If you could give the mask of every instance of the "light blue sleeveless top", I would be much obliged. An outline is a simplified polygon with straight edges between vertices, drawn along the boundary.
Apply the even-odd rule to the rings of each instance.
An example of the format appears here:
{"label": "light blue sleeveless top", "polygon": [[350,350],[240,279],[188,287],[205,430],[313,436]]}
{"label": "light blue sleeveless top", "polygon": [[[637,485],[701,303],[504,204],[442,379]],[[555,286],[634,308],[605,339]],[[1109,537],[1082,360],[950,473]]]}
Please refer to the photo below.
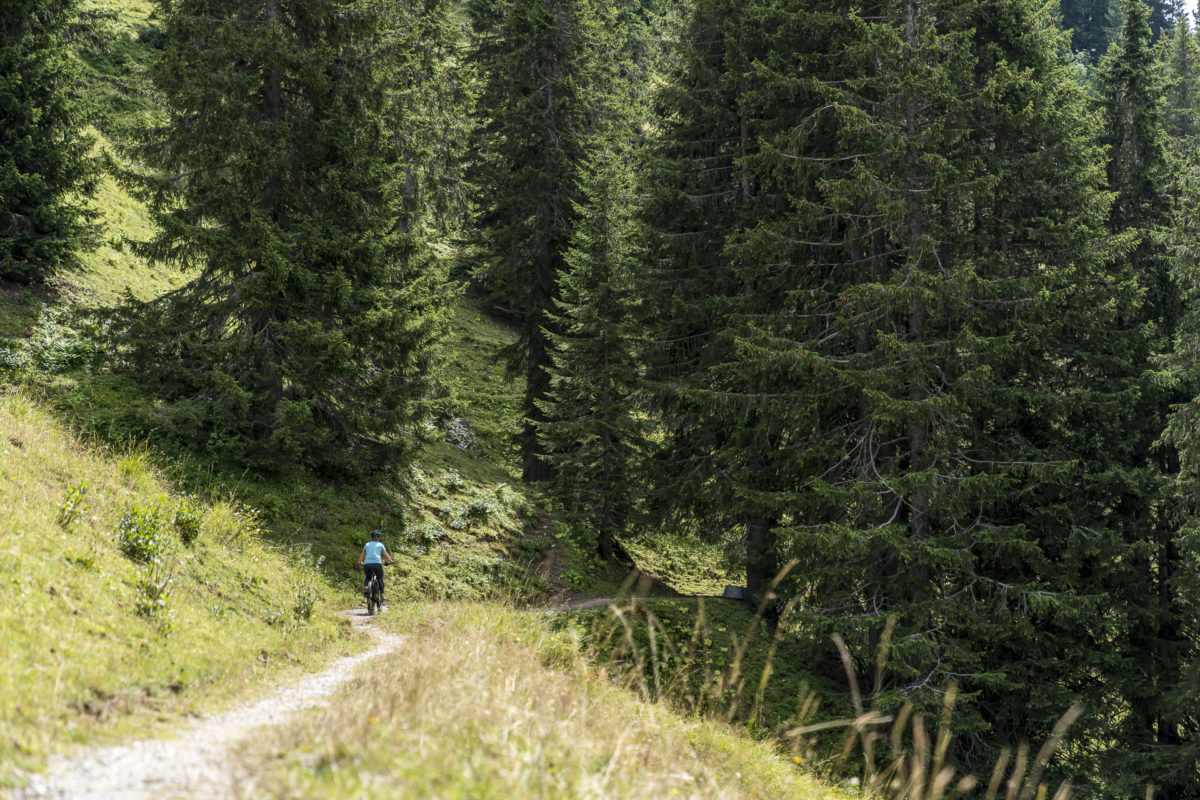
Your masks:
{"label": "light blue sleeveless top", "polygon": [[365,557],[364,564],[382,564],[381,554],[387,550],[382,542],[374,541],[370,541],[365,544],[364,549]]}

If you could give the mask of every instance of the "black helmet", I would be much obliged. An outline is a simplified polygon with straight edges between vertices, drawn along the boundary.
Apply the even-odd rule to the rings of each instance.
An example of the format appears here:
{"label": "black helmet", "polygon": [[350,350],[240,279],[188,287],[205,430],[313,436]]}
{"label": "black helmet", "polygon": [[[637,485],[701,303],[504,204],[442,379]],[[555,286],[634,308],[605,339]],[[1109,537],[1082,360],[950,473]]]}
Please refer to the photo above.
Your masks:
{"label": "black helmet", "polygon": [[381,538],[382,534],[381,530],[373,530],[371,533],[371,537],[374,539]]}

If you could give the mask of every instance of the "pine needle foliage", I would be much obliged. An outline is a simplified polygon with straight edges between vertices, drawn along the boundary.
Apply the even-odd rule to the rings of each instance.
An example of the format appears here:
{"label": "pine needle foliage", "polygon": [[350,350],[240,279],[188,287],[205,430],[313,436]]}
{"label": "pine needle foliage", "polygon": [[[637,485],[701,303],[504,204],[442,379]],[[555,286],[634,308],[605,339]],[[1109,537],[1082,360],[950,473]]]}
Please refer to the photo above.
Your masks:
{"label": "pine needle foliage", "polygon": [[551,382],[546,400],[540,404],[546,418],[539,426],[540,437],[555,474],[550,489],[561,506],[561,518],[589,532],[603,558],[628,560],[616,537],[627,530],[634,512],[634,494],[628,489],[646,435],[644,420],[636,408],[635,390],[639,380],[639,312],[633,278],[643,257],[643,239],[635,215],[635,183],[627,154],[618,147],[598,145],[585,163],[572,243],[566,255],[568,270],[559,276],[559,292],[546,334],[550,342]]}
{"label": "pine needle foliage", "polygon": [[[1191,796],[1196,788],[1189,765],[1195,762],[1182,721],[1195,710],[1171,691],[1180,684],[1186,658],[1181,609],[1181,580],[1192,571],[1180,547],[1179,529],[1188,509],[1178,480],[1179,457],[1175,447],[1160,440],[1167,425],[1171,407],[1186,399],[1186,384],[1164,380],[1159,362],[1169,357],[1182,312],[1178,288],[1170,270],[1162,233],[1169,220],[1168,127],[1182,135],[1190,124],[1187,109],[1170,105],[1189,102],[1185,95],[1166,96],[1172,85],[1164,79],[1163,46],[1153,46],[1149,8],[1132,0],[1123,5],[1124,26],[1097,71],[1109,185],[1115,196],[1108,223],[1114,234],[1136,237],[1136,244],[1122,264],[1138,289],[1116,321],[1131,348],[1124,373],[1136,379],[1138,392],[1128,401],[1123,439],[1115,438],[1110,473],[1111,523],[1124,529],[1126,549],[1120,560],[1108,566],[1105,582],[1112,604],[1128,617],[1123,639],[1109,643],[1110,651],[1119,652],[1126,662],[1111,673],[1111,688],[1122,695],[1130,711],[1117,722],[1124,746],[1106,755],[1094,780],[1108,782],[1112,794],[1137,793],[1140,782],[1155,781],[1158,797],[1170,799]],[[1185,23],[1165,45],[1167,64],[1187,70],[1194,44]],[[1124,785],[1110,775],[1137,776]]]}
{"label": "pine needle foliage", "polygon": [[297,5],[274,0],[163,0],[159,5],[165,45],[152,74],[169,117],[131,153],[154,169],[125,176],[151,208],[162,232],[142,248],[151,259],[192,269],[196,277],[184,287],[146,304],[133,304],[126,319],[127,359],[163,395],[177,402],[173,423],[190,427],[217,452],[239,462],[271,469],[297,463],[332,473],[362,472],[403,461],[424,406],[431,356],[451,293],[428,237],[428,203],[439,187],[435,165],[450,82],[445,79],[454,30],[446,3],[317,0]]}
{"label": "pine needle foliage", "polygon": [[[752,471],[756,488],[779,486],[774,459],[791,460],[779,450],[781,432],[727,383],[729,374],[741,374],[738,366],[718,373],[723,363],[735,363],[727,305],[756,295],[753,279],[738,277],[739,265],[726,255],[725,242],[751,225],[762,199],[745,168],[751,139],[748,81],[757,45],[765,36],[758,19],[759,5],[713,1],[697,3],[682,25],[669,79],[658,97],[656,110],[665,127],[651,163],[646,219],[654,237],[650,267],[638,276],[652,340],[644,353],[648,376],[643,388],[659,429],[658,444],[650,455],[650,509],[678,523],[699,518],[710,532],[744,528],[749,591],[756,596],[775,569],[769,507],[739,495],[739,488]],[[811,46],[804,37],[791,46]]]}
{"label": "pine needle foliage", "polygon": [[[1131,536],[1112,513],[1110,488],[1130,444],[1121,431],[1142,375],[1127,365],[1146,354],[1122,312],[1137,307],[1138,285],[1119,260],[1137,240],[1111,233],[1098,121],[1065,55],[1065,40],[1046,6],[1037,2],[871,3],[848,15],[838,3],[698,2],[677,79],[669,93],[662,176],[650,205],[662,291],[647,303],[665,310],[649,347],[649,393],[664,432],[655,472],[656,502],[741,538],[748,589],[762,596],[776,565],[796,558],[800,565],[779,589],[799,598],[794,612],[807,633],[851,632],[869,651],[889,612],[897,618],[884,701],[934,708],[949,681],[958,680],[965,705],[955,754],[969,765],[991,743],[1047,734],[1064,708],[1081,699],[1104,706],[1094,675],[1114,675],[1128,663],[1109,646],[1121,623],[1105,603],[1110,567],[1125,558]],[[1096,713],[1076,728],[1080,742],[1106,742],[1112,723]]]}
{"label": "pine needle foliage", "polygon": [[94,187],[97,174],[96,161],[89,156],[92,140],[82,132],[88,109],[75,93],[81,73],[67,41],[67,31],[77,9],[71,0],[8,0],[0,5],[0,278],[24,282],[44,281],[56,273],[78,265],[77,252],[85,243],[89,218],[82,205]]}
{"label": "pine needle foliage", "polygon": [[1186,16],[1182,16],[1167,40],[1164,54],[1166,89],[1165,129],[1170,138],[1178,139],[1200,135],[1200,44],[1197,40],[1197,34]]}
{"label": "pine needle foliage", "polygon": [[509,354],[514,371],[525,376],[524,427],[521,437],[524,481],[539,482],[550,478],[550,462],[543,459],[536,429],[544,417],[540,404],[549,388],[547,327],[557,293],[558,276],[567,269],[565,258],[576,219],[576,203],[582,199],[577,184],[591,137],[598,131],[615,74],[611,7],[593,0],[484,0],[472,6],[474,37],[472,61],[480,76],[479,115],[485,120],[480,129],[479,156],[471,175],[477,193],[476,246],[480,261],[474,279],[490,294],[498,308],[516,318],[520,338]]}

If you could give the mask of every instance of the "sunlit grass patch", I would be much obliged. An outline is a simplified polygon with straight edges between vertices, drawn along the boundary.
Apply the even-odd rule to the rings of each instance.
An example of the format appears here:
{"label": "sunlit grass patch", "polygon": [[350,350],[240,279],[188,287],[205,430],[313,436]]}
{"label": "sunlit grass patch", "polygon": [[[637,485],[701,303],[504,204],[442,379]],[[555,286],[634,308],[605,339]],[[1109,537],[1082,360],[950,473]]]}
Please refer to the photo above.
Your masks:
{"label": "sunlit grass patch", "polygon": [[237,504],[208,502],[195,511],[200,517],[194,539],[186,545],[173,523],[177,495],[138,447],[109,454],[82,444],[21,392],[0,393],[0,508],[5,513],[0,535],[0,785],[13,779],[15,768],[39,766],[45,756],[66,746],[147,731],[186,712],[244,694],[264,681],[317,665],[350,644],[348,624],[333,609],[340,602],[326,589],[311,591],[311,572],[296,554],[264,543]]}
{"label": "sunlit grass patch", "polygon": [[818,798],[840,796],[806,778],[765,744],[749,741],[719,723],[678,717],[668,706],[640,702],[631,694],[611,685],[601,670],[581,655],[578,642],[569,631],[552,631],[542,615],[489,604],[434,603],[396,607],[380,620],[409,638],[397,652],[370,663],[342,697],[293,726],[257,738],[248,757],[252,772],[263,771],[243,788],[247,797],[546,797],[563,798],[764,797]]}

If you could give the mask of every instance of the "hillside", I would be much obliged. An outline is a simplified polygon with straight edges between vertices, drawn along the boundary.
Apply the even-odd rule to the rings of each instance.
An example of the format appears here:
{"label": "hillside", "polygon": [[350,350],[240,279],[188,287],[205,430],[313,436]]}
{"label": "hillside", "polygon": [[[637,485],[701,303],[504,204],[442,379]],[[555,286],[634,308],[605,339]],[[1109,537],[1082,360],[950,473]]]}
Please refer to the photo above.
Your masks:
{"label": "hillside", "polygon": [[751,741],[734,728],[702,717],[680,716],[669,705],[641,702],[609,682],[603,667],[580,654],[577,632],[551,632],[542,616],[495,605],[452,603],[408,604],[383,620],[386,628],[408,636],[405,646],[362,675],[337,702],[259,740],[243,756],[257,796],[282,798],[425,797],[802,798],[806,800],[832,800],[849,796],[802,775],[767,743]]}
{"label": "hillside", "polygon": [[267,543],[257,519],[235,500],[199,502],[180,494],[152,464],[145,447],[111,450],[86,445],[21,391],[9,387],[0,397],[0,504],[5,522],[0,541],[0,627],[4,641],[0,677],[0,785],[12,780],[15,768],[37,767],[47,755],[69,746],[152,732],[178,719],[257,692],[282,677],[319,666],[334,653],[357,646],[344,619],[334,612],[346,600],[330,589],[307,553]]}

